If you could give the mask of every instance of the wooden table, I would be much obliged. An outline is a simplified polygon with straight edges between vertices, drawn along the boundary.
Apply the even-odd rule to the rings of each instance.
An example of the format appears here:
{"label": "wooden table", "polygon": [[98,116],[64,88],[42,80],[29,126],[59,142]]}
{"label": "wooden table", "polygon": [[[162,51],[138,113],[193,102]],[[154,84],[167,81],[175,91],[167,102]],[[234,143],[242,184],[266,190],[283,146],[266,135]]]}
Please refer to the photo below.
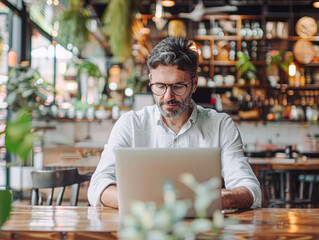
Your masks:
{"label": "wooden table", "polygon": [[[44,206],[13,206],[12,212],[10,218],[4,225],[0,235],[0,239],[21,239],[25,240],[32,239],[75,239],[79,240],[84,239],[117,239],[118,222],[119,218],[116,210],[108,208],[98,207],[68,207],[62,206],[58,207]],[[319,209],[283,209],[272,208],[266,209],[248,210],[226,215],[227,217],[240,220],[238,222],[225,227],[222,231],[226,239],[319,239]],[[210,233],[204,233],[199,239],[210,237]]]}
{"label": "wooden table", "polygon": [[319,158],[308,158],[304,159],[300,158],[294,159],[269,158],[249,158],[249,162],[252,166],[253,168],[256,167],[270,167],[271,169],[286,170],[319,170]]}

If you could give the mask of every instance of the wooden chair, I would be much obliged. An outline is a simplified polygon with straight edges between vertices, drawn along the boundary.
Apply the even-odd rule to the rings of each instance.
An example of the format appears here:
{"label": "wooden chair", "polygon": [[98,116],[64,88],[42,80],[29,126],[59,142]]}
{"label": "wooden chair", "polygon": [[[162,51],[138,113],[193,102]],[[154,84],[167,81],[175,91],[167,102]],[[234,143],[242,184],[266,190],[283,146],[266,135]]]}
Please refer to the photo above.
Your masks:
{"label": "wooden chair", "polygon": [[308,208],[315,207],[317,203],[318,199],[318,194],[319,172],[303,172],[287,170],[263,170],[262,186],[264,190],[265,198],[267,202],[265,204],[266,207],[289,207]]}
{"label": "wooden chair", "polygon": [[53,201],[53,196],[55,188],[61,188],[60,192],[56,200],[56,205],[61,205],[62,203],[64,193],[67,186],[72,186],[71,194],[70,199],[70,206],[76,206],[78,202],[79,187],[82,182],[89,181],[91,178],[92,173],[80,175],[75,167],[71,169],[53,170],[36,170],[31,173],[32,176],[33,186],[31,197],[31,205],[42,205],[44,196],[41,193],[39,196],[39,189],[51,189],[51,190],[47,198],[46,205],[52,205]]}

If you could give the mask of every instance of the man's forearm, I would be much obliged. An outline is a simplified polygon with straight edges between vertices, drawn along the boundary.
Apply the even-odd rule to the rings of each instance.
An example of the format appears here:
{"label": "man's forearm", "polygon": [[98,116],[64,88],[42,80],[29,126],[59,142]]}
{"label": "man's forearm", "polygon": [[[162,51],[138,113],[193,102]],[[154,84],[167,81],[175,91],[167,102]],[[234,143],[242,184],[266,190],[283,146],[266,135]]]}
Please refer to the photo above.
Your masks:
{"label": "man's forearm", "polygon": [[235,187],[237,188],[229,189],[222,189],[221,194],[222,209],[229,208],[250,208],[253,203],[253,196],[249,189],[245,187]]}
{"label": "man's forearm", "polygon": [[105,188],[100,197],[101,202],[104,206],[114,208],[118,208],[118,196],[117,189],[116,185],[110,185],[106,188]]}

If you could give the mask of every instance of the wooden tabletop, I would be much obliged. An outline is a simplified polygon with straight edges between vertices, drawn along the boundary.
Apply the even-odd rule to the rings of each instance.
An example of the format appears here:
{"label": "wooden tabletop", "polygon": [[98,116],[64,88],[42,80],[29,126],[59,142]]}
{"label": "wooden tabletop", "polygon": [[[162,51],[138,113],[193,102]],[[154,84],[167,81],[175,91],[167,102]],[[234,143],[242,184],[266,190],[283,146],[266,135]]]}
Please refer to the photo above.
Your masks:
{"label": "wooden tabletop", "polygon": [[252,165],[271,165],[272,170],[273,169],[292,170],[319,170],[319,158],[310,158],[304,159],[300,158],[294,159],[271,158],[249,158],[249,163]]}
{"label": "wooden tabletop", "polygon": [[[0,239],[48,239],[116,239],[119,219],[117,211],[109,208],[97,207],[69,207],[61,206],[57,207],[45,206],[13,206],[12,212],[10,218],[4,225],[0,235]],[[226,215],[226,217],[238,219],[238,222],[227,226],[222,230],[224,239],[319,239],[319,209],[303,209],[263,208],[265,209],[248,210]],[[210,237],[210,233],[204,233],[198,239]]]}

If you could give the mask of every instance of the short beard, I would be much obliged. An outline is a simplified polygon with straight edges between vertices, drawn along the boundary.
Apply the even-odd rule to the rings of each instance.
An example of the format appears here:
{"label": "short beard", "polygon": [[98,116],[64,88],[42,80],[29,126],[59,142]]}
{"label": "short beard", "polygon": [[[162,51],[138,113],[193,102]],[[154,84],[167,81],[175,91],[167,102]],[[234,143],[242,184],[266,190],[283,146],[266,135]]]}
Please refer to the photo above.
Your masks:
{"label": "short beard", "polygon": [[[184,103],[173,100],[169,101],[163,100],[160,102],[158,103],[157,101],[157,106],[163,117],[168,118],[174,118],[179,116],[187,110],[191,103],[192,96],[192,92],[191,91],[185,100]],[[175,111],[171,112],[167,112],[163,110],[161,106],[164,104],[170,104],[170,103],[174,104],[178,104],[179,108]]]}

